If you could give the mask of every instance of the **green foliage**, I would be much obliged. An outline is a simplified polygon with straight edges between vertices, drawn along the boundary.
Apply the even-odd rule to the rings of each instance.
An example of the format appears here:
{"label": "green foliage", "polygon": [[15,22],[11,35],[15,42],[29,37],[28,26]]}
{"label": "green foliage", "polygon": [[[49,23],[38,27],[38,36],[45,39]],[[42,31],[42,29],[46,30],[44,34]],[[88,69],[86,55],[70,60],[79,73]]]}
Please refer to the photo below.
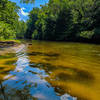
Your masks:
{"label": "green foliage", "polygon": [[36,31],[35,29],[32,35],[32,39],[37,39],[38,33],[37,29]]}
{"label": "green foliage", "polygon": [[12,29],[10,24],[4,23],[2,20],[0,23],[0,39],[4,39],[2,38],[6,39],[11,38],[15,38],[15,34],[16,32]]}
{"label": "green foliage", "polygon": [[[26,22],[20,21],[18,20],[19,18],[17,13],[19,8],[19,7],[16,6],[16,4],[11,2],[7,0],[1,0],[0,3],[0,38],[6,38],[4,39],[11,38],[16,38],[14,37],[21,38],[35,39],[42,40],[46,40],[73,41],[81,41],[81,38],[83,42],[83,40],[96,41],[100,42],[100,16],[99,18],[100,13],[100,9],[99,4],[100,6],[100,0],[49,0],[49,2],[47,4],[43,5],[42,4],[40,8],[33,8],[29,15],[29,19],[26,24]],[[23,3],[34,3],[34,0],[19,0]]]}
{"label": "green foliage", "polygon": [[19,21],[18,10],[19,12],[19,8],[20,7],[16,6],[16,4],[10,1],[6,0],[0,0],[0,39],[15,39],[16,37],[19,38],[24,38],[24,33],[26,32],[27,26],[25,22],[21,21]]}
{"label": "green foliage", "polygon": [[[97,32],[97,27],[100,26],[100,16],[99,18],[100,12],[100,6],[99,8],[100,1],[98,0],[49,0],[49,3],[43,6],[40,7],[42,8],[34,8],[30,13],[29,17],[30,17],[28,21],[28,28],[26,34],[26,38],[30,38],[42,40],[68,40],[74,41],[72,40],[78,41],[83,38],[83,39],[85,38],[89,40],[93,39],[92,38],[97,36],[97,33],[98,35],[100,31]],[[28,37],[29,36],[31,37]]]}
{"label": "green foliage", "polygon": [[80,33],[80,37],[87,38],[87,39],[91,39],[94,34],[94,31],[83,31]]}
{"label": "green foliage", "polygon": [[94,33],[96,33],[92,36],[92,40],[96,42],[96,43],[100,43],[100,27],[98,27],[94,29]]}
{"label": "green foliage", "polygon": [[33,8],[33,9],[30,13],[28,23],[27,21],[28,29],[26,31],[25,38],[27,38],[31,39],[32,38],[32,34],[36,28],[36,25],[35,24],[38,18],[38,14],[39,8]]}
{"label": "green foliage", "polygon": [[23,21],[19,21],[16,25],[16,38],[23,39],[27,29],[27,25],[26,22]]}
{"label": "green foliage", "polygon": [[13,3],[7,0],[0,0],[0,39],[4,39],[15,38],[16,36],[16,32],[15,30],[16,26],[17,21],[18,23],[18,18],[19,18],[17,14],[18,8],[15,3]]}

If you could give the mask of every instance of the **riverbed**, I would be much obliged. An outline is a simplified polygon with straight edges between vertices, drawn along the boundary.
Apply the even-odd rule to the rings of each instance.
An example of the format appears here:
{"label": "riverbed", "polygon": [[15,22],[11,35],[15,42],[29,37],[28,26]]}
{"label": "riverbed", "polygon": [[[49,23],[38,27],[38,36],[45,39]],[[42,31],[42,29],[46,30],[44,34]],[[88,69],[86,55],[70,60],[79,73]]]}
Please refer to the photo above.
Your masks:
{"label": "riverbed", "polygon": [[100,100],[100,45],[90,44],[78,43],[74,43],[68,42],[70,43],[62,42],[32,41],[27,41],[27,42],[18,47],[11,50],[3,55],[0,55],[0,100]]}

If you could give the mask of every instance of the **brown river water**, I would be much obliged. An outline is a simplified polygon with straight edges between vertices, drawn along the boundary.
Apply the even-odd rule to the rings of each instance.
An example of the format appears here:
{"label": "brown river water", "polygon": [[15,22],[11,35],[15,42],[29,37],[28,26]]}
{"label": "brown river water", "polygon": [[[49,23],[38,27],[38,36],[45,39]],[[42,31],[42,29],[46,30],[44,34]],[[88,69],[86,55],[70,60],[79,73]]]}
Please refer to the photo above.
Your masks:
{"label": "brown river water", "polygon": [[19,47],[20,48],[15,48],[7,53],[3,54],[5,55],[0,54],[0,100],[100,100],[100,45],[88,44],[80,43],[76,43],[56,42],[34,41],[30,41],[32,42],[27,42]]}

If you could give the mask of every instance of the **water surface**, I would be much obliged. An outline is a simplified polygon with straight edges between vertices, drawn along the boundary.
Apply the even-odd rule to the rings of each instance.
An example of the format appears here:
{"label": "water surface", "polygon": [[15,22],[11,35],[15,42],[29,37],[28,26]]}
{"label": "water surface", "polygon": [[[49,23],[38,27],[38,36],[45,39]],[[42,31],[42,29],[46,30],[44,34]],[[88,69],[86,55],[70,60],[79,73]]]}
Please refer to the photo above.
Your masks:
{"label": "water surface", "polygon": [[21,48],[15,49],[15,53],[11,53],[11,52],[4,55],[0,55],[0,100],[100,100],[100,50],[100,46],[98,45],[89,44],[75,43],[55,42],[34,41],[30,42],[26,42]]}

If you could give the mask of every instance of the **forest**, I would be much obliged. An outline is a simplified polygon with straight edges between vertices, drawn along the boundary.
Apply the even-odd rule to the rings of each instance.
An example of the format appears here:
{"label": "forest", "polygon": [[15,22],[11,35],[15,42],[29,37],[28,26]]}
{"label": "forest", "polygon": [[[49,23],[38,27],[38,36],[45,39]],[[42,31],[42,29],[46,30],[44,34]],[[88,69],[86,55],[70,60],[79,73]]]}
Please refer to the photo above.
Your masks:
{"label": "forest", "polygon": [[25,31],[26,27],[26,23],[23,21],[19,21],[19,19],[18,12],[20,8],[16,5],[17,4],[7,0],[0,0],[0,40],[5,39],[15,39],[21,37],[23,37],[25,32],[27,31]]}
{"label": "forest", "polygon": [[[22,21],[19,21],[19,19],[18,12],[20,8],[14,3],[10,1],[6,0],[0,0],[0,39],[24,39],[46,40],[53,41],[62,41],[87,42],[100,43],[100,1],[98,0],[49,0],[49,2],[47,4],[43,5],[42,4],[40,8],[33,8],[31,12],[30,10],[29,17],[29,18],[26,22]],[[32,2],[34,3],[34,0],[21,0],[21,2],[25,3]]]}

